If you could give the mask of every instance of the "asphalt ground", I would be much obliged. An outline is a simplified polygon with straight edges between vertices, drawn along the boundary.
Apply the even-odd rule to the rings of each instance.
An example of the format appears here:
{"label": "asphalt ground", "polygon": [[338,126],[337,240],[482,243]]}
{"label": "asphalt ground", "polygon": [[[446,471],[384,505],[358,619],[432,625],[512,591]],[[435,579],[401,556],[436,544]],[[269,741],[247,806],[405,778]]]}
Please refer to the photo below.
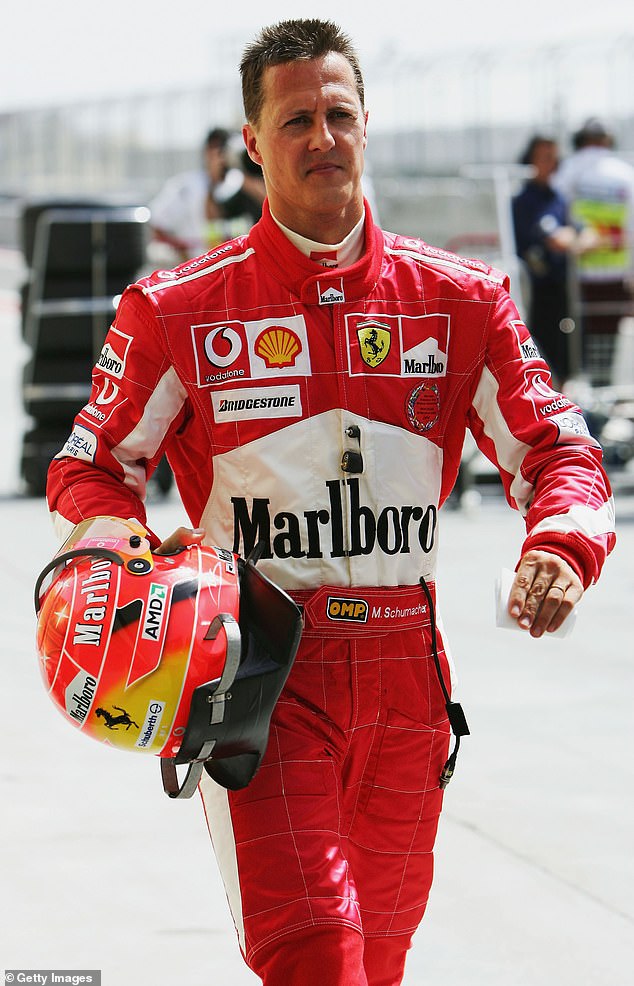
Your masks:
{"label": "asphalt ground", "polygon": [[[437,845],[435,882],[428,910],[408,959],[404,986],[630,986],[634,964],[634,816],[633,699],[634,499],[622,482],[617,497],[619,540],[599,584],[586,593],[571,637],[534,641],[525,634],[495,628],[494,583],[502,567],[513,567],[522,538],[522,521],[491,491],[477,508],[445,511],[441,525],[440,608],[459,672],[459,695],[472,731],[462,744],[456,773],[447,790]],[[43,499],[24,496],[17,471],[23,422],[19,399],[19,372],[26,355],[19,339],[16,295],[0,285],[0,424],[4,457],[0,472],[0,524],[4,534],[0,550],[1,660],[0,711],[5,750],[0,771],[0,874],[3,914],[0,936],[0,969],[102,970],[103,986],[246,986],[260,981],[242,964],[198,799],[173,803],[162,792],[157,759],[118,752],[85,740],[63,721],[44,692],[35,657],[32,591],[36,575],[57,548]],[[184,519],[174,493],[150,503],[151,526],[166,534]]]}

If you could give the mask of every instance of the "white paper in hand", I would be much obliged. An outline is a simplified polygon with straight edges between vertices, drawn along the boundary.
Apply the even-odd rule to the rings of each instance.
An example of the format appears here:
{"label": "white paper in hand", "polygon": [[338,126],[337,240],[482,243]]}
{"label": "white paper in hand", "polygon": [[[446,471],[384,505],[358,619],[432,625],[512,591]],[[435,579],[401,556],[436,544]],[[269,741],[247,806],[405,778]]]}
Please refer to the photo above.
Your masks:
{"label": "white paper in hand", "polygon": [[[515,573],[508,569],[504,568],[496,580],[495,592],[496,598],[496,627],[513,630],[523,630],[515,619],[509,615],[507,605]],[[575,607],[557,631],[543,635],[548,638],[565,638],[573,631],[577,618],[577,607]]]}

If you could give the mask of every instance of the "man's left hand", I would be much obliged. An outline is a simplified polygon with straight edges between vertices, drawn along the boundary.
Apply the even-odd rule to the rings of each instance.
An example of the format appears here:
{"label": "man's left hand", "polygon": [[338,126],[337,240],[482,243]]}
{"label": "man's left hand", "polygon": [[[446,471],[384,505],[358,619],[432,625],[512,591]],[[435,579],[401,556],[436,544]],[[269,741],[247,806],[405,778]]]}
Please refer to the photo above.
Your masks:
{"label": "man's left hand", "polygon": [[583,595],[583,584],[569,564],[557,555],[545,551],[531,550],[523,556],[514,578],[508,602],[508,610],[511,617],[517,620],[520,627],[529,630],[532,637],[539,637],[545,632],[553,633],[560,627]]}
{"label": "man's left hand", "polygon": [[186,547],[202,544],[205,534],[204,529],[198,528],[193,530],[181,526],[168,536],[154,552],[156,554],[172,554],[182,547]]}

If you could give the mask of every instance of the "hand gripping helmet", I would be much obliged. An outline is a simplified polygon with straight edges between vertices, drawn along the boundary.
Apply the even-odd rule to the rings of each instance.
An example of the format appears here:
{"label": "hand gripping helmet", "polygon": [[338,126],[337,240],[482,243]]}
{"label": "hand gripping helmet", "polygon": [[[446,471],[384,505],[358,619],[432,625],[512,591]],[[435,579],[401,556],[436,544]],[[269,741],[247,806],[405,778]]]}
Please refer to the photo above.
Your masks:
{"label": "hand gripping helmet", "polygon": [[[79,525],[54,559],[41,573],[36,583],[37,645],[42,673],[51,698],[68,721],[92,738],[122,749],[159,755],[164,789],[170,797],[191,797],[204,768],[222,786],[236,790],[247,785],[257,770],[267,744],[271,714],[294,661],[302,629],[301,613],[291,598],[256,569],[253,559],[245,561],[225,549],[191,546],[170,555],[152,555],[145,530],[138,522],[98,516]],[[179,779],[176,765],[187,765],[184,780]]]}

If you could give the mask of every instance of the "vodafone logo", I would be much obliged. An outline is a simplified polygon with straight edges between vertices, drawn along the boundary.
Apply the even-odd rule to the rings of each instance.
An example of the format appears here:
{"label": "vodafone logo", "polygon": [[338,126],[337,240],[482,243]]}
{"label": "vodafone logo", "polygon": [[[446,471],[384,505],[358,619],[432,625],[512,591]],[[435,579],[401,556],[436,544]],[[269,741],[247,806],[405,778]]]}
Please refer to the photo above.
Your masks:
{"label": "vodafone logo", "polygon": [[204,340],[204,353],[211,364],[220,368],[225,368],[232,365],[241,353],[243,346],[242,339],[236,330],[230,326],[215,326],[206,336]]}
{"label": "vodafone logo", "polygon": [[537,371],[526,375],[529,387],[546,399],[552,399],[561,396],[552,387],[549,381],[545,379],[543,371]]}
{"label": "vodafone logo", "polygon": [[95,399],[94,403],[101,406],[111,404],[117,397],[119,393],[119,387],[109,378],[105,378],[104,381],[103,386],[99,394]]}
{"label": "vodafone logo", "polygon": [[550,381],[545,371],[541,370],[525,371],[526,391],[532,402],[537,418],[549,416],[568,408],[572,407],[570,400],[552,388]]}
{"label": "vodafone logo", "polygon": [[310,376],[311,368],[306,325],[303,316],[294,314],[246,321],[235,320],[190,325],[198,387],[208,387],[236,380],[260,380],[280,378],[287,376]]}
{"label": "vodafone logo", "polygon": [[93,424],[97,422],[101,426],[107,423],[116,411],[127,400],[122,395],[118,384],[113,381],[109,376],[104,376],[102,386],[96,397],[80,411],[80,415],[90,418]]}

